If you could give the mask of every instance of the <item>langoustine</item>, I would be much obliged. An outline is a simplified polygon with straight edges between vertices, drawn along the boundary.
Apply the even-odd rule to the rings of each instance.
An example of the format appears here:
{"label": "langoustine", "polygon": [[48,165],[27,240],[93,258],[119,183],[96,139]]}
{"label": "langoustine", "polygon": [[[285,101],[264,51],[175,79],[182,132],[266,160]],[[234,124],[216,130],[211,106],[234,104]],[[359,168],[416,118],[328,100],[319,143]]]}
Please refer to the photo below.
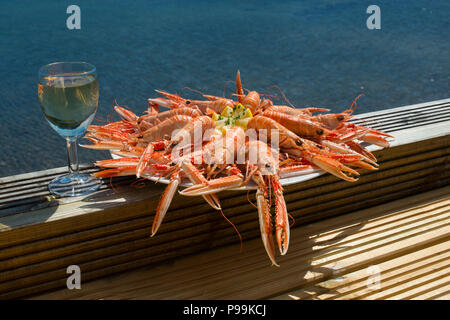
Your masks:
{"label": "langoustine", "polygon": [[[282,255],[288,252],[290,234],[287,207],[283,195],[283,189],[280,179],[309,173],[319,168],[341,179],[351,182],[357,181],[360,174],[357,169],[377,170],[376,157],[364,147],[361,142],[387,147],[389,134],[367,127],[350,123],[354,107],[337,114],[328,113],[313,115],[318,112],[325,112],[329,109],[312,107],[299,109],[275,104],[255,91],[249,91],[245,95],[239,72],[236,77],[236,100],[204,94],[205,100],[193,100],[163,91],[158,91],[164,98],[150,98],[147,114],[140,116],[121,106],[115,106],[116,111],[123,119],[103,126],[91,125],[86,136],[92,143],[84,147],[109,151],[124,158],[98,161],[94,165],[106,169],[93,174],[99,177],[108,177],[132,175],[143,178],[161,177],[169,181],[156,210],[151,232],[152,236],[156,234],[167,212],[173,197],[184,178],[193,184],[179,193],[185,196],[202,196],[213,209],[222,210],[218,194],[223,191],[247,185],[251,181],[256,187],[256,199],[261,235],[265,249],[273,265],[278,265],[275,258],[274,242],[276,242]],[[271,195],[275,201],[275,216],[271,214],[269,205]],[[168,111],[159,112],[160,107],[170,108]],[[200,141],[196,133],[198,128],[200,133]],[[254,153],[256,161],[250,161]]]}

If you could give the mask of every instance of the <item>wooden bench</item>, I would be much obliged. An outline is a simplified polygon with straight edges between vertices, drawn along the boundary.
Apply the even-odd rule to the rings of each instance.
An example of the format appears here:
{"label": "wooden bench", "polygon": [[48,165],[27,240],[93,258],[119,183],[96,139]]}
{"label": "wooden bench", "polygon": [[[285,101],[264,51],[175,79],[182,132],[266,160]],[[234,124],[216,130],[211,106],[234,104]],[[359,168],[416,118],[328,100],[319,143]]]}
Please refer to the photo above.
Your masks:
{"label": "wooden bench", "polygon": [[[449,288],[445,254],[449,241],[448,217],[450,133],[450,99],[364,114],[358,117],[371,121],[371,126],[392,133],[396,138],[391,148],[375,151],[381,168],[374,172],[364,172],[357,183],[349,183],[326,175],[285,188],[285,196],[289,211],[296,221],[291,236],[291,246],[286,257],[278,257],[281,268],[271,267],[260,240],[256,210],[248,201],[246,193],[230,192],[221,194],[224,214],[237,226],[243,238],[243,252],[239,253],[239,240],[235,232],[220,214],[210,208],[201,199],[176,196],[159,232],[154,238],[149,237],[155,206],[164,187],[148,182],[144,188],[137,188],[132,178],[120,178],[105,182],[100,192],[85,198],[56,199],[49,194],[46,185],[53,177],[66,171],[62,168],[4,178],[0,178],[0,299],[26,297],[46,291],[57,290],[37,298],[318,298],[425,297],[432,298],[447,297]],[[368,277],[366,267],[375,263],[381,271],[381,292],[368,292],[364,284]],[[67,267],[74,264],[80,266],[82,273],[82,290],[66,290]],[[87,281],[113,274],[120,274],[93,281]],[[93,167],[87,166],[82,170],[93,171]],[[406,294],[395,296],[399,290]]]}

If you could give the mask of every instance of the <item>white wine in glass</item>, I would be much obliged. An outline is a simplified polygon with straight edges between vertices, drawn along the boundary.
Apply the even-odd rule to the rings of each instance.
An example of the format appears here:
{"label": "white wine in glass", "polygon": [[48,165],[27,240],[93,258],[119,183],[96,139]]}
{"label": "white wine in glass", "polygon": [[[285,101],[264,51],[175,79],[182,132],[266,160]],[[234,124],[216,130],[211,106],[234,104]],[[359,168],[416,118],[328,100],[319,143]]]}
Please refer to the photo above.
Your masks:
{"label": "white wine in glass", "polygon": [[51,181],[48,189],[53,193],[60,196],[78,196],[87,194],[97,190],[101,184],[101,180],[86,174],[79,173],[78,168],[77,145],[77,139],[84,134],[94,117],[98,106],[99,90],[96,69],[93,65],[83,62],[56,62],[42,67],[39,71],[38,96],[41,108],[45,117],[53,129],[66,139],[69,166],[69,173],[58,177]]}

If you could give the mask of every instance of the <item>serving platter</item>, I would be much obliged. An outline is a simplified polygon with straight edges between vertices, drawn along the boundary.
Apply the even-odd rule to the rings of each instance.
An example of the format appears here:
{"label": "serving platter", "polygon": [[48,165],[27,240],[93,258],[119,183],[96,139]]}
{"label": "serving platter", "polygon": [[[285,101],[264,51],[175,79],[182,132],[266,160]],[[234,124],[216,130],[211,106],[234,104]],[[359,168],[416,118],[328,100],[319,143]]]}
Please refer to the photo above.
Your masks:
{"label": "serving platter", "polygon": [[[296,174],[298,175],[288,177],[280,178],[280,182],[283,186],[287,186],[309,180],[317,177],[325,173],[322,169],[306,169]],[[246,186],[235,188],[231,188],[228,190],[241,191],[250,190],[254,190],[257,188],[256,184],[251,180]],[[169,184],[171,180],[155,176],[153,177],[147,177],[148,180],[156,182],[165,184]],[[188,179],[183,179],[180,184],[180,186],[185,188],[189,187],[193,185]],[[122,157],[111,152],[112,159],[118,159]]]}
{"label": "serving platter", "polygon": [[[279,180],[282,186],[286,186],[295,184],[316,178],[325,173],[327,173],[321,169],[306,169],[299,172],[294,176],[290,176],[284,177]],[[231,188],[227,190],[239,191],[252,190],[257,189],[257,185],[251,180],[246,186],[235,188]],[[169,184],[170,180],[162,178],[156,176],[154,177],[147,177],[148,180],[165,184]],[[368,151],[373,152],[377,150],[381,150],[382,148],[378,146],[374,145],[370,145],[363,142],[362,144]],[[188,179],[183,179],[179,186],[185,188],[189,187],[193,185]],[[112,158],[117,159],[122,158],[122,157],[111,152],[110,153]],[[387,139],[391,144],[391,146],[395,145],[396,140],[392,138]]]}
{"label": "serving platter", "polygon": [[[281,178],[280,183],[284,186],[295,184],[304,181],[312,179],[321,175],[326,172],[319,169],[306,169],[304,174],[291,177]],[[230,188],[229,190],[239,191],[252,190],[257,189],[257,185],[251,180],[246,186],[235,188]],[[168,179],[161,179],[157,177],[149,177],[148,179],[156,182],[157,181],[166,184],[170,182]],[[184,179],[180,185],[182,187],[189,187],[193,185],[189,180]]]}
{"label": "serving platter", "polygon": [[[306,169],[299,172],[294,176],[284,177],[279,180],[282,186],[286,186],[295,184],[316,178],[325,173],[327,173],[321,169]],[[246,186],[235,188],[231,188],[227,190],[240,191],[253,190],[257,189],[257,185],[251,180]],[[165,184],[169,184],[170,180],[162,178],[156,176],[154,177],[147,177],[148,180]],[[369,151],[371,152],[382,149],[381,147],[374,145],[370,145],[363,143],[362,145]],[[180,184],[180,186],[185,188],[189,187],[193,185],[188,179],[183,179]],[[114,160],[122,157],[111,152],[111,156]],[[394,139],[390,138],[389,141],[393,144]]]}

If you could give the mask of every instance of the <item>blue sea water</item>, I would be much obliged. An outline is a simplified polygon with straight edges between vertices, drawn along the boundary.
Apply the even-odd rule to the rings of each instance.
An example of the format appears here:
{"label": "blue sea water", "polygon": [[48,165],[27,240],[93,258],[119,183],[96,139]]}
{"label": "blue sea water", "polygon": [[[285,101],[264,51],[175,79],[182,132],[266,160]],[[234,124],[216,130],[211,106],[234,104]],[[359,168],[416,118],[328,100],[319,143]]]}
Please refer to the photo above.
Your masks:
{"label": "blue sea water", "polygon": [[[37,98],[38,68],[53,61],[86,61],[95,65],[99,76],[100,98],[97,118],[106,119],[114,99],[140,113],[145,110],[147,98],[156,96],[155,88],[177,93],[185,87],[216,95],[231,94],[236,71],[240,69],[244,87],[272,94],[279,94],[273,86],[279,86],[294,105],[326,106],[335,111],[344,110],[361,92],[366,95],[358,101],[358,113],[372,111],[449,97],[450,37],[450,1],[396,1],[332,0],[278,1],[266,0],[228,1],[197,0],[75,1],[25,0],[11,1],[1,0],[0,5],[0,134],[1,138],[0,176],[8,175],[66,165],[65,142],[50,127],[42,115]],[[67,6],[77,4],[81,9],[81,30],[67,30]],[[381,30],[367,30],[367,6],[377,4],[381,10]],[[79,149],[81,162],[90,162],[108,156],[103,152]],[[185,95],[194,97],[194,93],[184,90]]]}

